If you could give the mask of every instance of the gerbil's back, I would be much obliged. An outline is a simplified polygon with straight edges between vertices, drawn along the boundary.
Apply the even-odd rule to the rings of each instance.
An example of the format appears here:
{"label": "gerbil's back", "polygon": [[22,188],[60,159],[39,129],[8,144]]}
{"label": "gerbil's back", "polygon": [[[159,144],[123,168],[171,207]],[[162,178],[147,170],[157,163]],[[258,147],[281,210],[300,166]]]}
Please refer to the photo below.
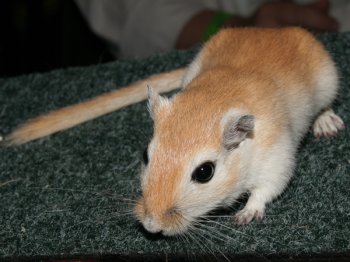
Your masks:
{"label": "gerbil's back", "polygon": [[312,81],[312,77],[317,70],[321,67],[324,60],[329,61],[330,57],[323,47],[310,33],[303,29],[299,28],[269,29],[241,28],[223,30],[213,37],[203,49],[203,71],[210,68],[220,66],[228,66],[246,71],[262,72],[266,76],[275,79],[280,75],[287,81],[289,76],[291,80],[296,78],[303,81]]}

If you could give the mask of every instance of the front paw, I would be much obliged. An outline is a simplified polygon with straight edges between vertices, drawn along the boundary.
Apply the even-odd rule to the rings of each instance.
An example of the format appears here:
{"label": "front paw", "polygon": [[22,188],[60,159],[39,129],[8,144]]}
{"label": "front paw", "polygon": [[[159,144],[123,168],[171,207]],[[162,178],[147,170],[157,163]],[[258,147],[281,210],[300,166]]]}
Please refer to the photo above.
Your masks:
{"label": "front paw", "polygon": [[234,223],[240,225],[244,225],[250,223],[254,218],[258,223],[259,221],[260,223],[264,216],[264,211],[248,209],[245,208],[243,209],[234,215]]}
{"label": "front paw", "polygon": [[323,136],[326,137],[334,137],[340,129],[341,130],[345,128],[345,127],[344,123],[341,118],[337,115],[336,115],[332,109],[328,109],[319,115],[315,121],[313,125],[313,132],[316,138],[319,138]]}

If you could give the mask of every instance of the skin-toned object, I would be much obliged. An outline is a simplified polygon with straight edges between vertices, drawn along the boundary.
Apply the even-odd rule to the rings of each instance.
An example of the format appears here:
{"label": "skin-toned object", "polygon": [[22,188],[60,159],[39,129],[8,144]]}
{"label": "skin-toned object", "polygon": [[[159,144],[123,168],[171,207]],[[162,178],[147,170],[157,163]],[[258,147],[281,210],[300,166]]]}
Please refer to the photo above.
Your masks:
{"label": "skin-toned object", "polygon": [[[338,31],[339,27],[338,21],[330,15],[330,4],[328,0],[320,0],[304,5],[295,3],[292,1],[272,1],[264,4],[252,15],[248,17],[233,16],[232,18],[225,22],[224,27],[244,27],[248,26],[261,27],[276,28],[288,26],[300,26],[309,30],[320,32],[333,32]],[[177,49],[188,48],[201,41],[208,25],[218,11],[212,10],[203,10],[191,18],[182,29],[178,37],[176,44]]]}
{"label": "skin-toned object", "polygon": [[[266,205],[283,192],[293,173],[298,145],[312,123],[315,136],[333,136],[345,126],[342,121],[330,108],[338,90],[338,76],[334,63],[325,49],[311,34],[301,28],[267,29],[223,29],[205,45],[187,69],[180,69],[157,75],[83,103],[64,108],[30,121],[5,138],[5,143],[16,144],[29,141],[64,129],[141,100],[147,97],[146,84],[149,84],[149,109],[154,122],[154,135],[144,155],[144,164],[141,174],[142,195],[135,208],[135,216],[149,232],[167,235],[181,234],[193,226],[197,219],[216,208],[231,205],[242,193],[249,192],[250,196],[245,207],[234,216],[236,224],[245,224],[263,218]],[[158,92],[173,90],[180,85],[183,90],[171,99],[159,96]]]}

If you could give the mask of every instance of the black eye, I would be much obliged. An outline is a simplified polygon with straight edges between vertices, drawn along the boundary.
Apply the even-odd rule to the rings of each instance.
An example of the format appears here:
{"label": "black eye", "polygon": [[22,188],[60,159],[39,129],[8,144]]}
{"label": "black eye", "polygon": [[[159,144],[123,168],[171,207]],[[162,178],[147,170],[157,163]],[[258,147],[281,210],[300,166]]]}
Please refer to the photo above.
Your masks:
{"label": "black eye", "polygon": [[193,180],[200,183],[205,183],[209,181],[213,177],[215,169],[215,164],[212,162],[205,162],[196,168],[192,174],[192,180]]}
{"label": "black eye", "polygon": [[148,151],[147,147],[144,151],[142,156],[144,164],[147,165],[149,161],[148,155]]}

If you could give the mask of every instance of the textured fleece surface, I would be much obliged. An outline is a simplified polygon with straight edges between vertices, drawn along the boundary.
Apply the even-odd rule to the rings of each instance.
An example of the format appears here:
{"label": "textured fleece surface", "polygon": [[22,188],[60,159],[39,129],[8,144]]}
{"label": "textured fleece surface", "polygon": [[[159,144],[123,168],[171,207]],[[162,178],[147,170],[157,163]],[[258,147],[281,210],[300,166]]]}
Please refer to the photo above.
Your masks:
{"label": "textured fleece surface", "polygon": [[[254,256],[341,253],[348,253],[350,248],[350,128],[341,131],[337,138],[318,140],[308,133],[300,147],[295,174],[287,190],[267,208],[266,217],[261,223],[254,222],[244,227],[232,224],[230,216],[242,206],[234,206],[232,210],[223,212],[208,225],[211,229],[201,230],[179,238],[167,238],[147,235],[138,224],[131,213],[133,202],[140,193],[138,175],[142,153],[152,133],[152,123],[144,102],[126,108],[58,134],[22,146],[0,149],[0,256],[12,257],[54,256],[128,254],[181,254],[190,258],[200,254],[250,255]],[[75,68],[0,80],[0,133],[5,134],[25,120],[47,111],[80,101],[119,87],[152,74],[188,64],[196,51],[175,52],[138,61],[122,61],[83,68]],[[320,37],[334,57],[342,76],[340,93],[334,107],[345,123],[350,123],[350,33],[320,35]]]}

